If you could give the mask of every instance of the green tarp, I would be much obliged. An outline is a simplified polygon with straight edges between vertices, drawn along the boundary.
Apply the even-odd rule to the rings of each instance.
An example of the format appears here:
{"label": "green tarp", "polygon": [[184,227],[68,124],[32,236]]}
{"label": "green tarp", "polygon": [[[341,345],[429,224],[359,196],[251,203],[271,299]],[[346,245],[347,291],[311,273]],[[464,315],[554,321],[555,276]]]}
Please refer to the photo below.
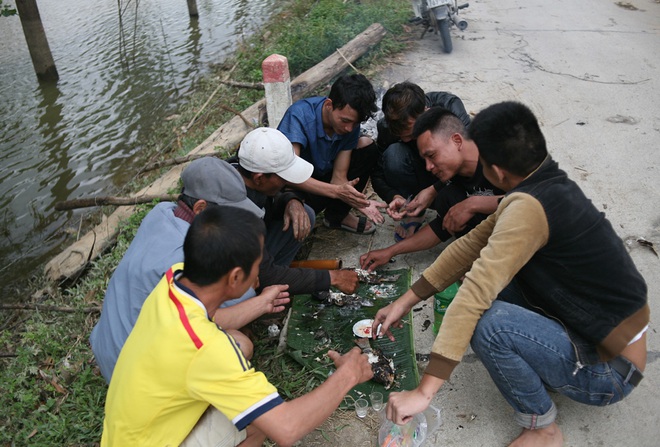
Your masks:
{"label": "green tarp", "polygon": [[[353,325],[362,319],[373,319],[377,311],[398,298],[410,287],[411,273],[409,269],[386,271],[387,276],[400,273],[400,278],[395,283],[367,284],[360,284],[357,294],[364,300],[373,303],[373,307],[348,305],[343,307],[323,303],[310,295],[297,295],[294,300],[291,316],[288,323],[287,349],[290,355],[309,370],[325,379],[335,367],[325,354],[330,348],[343,353],[356,346]],[[341,408],[351,408],[355,399],[369,395],[373,391],[382,391],[385,401],[391,391],[411,390],[419,384],[419,374],[415,358],[411,312],[404,320],[404,328],[392,330],[397,341],[393,342],[386,337],[370,341],[372,347],[381,349],[384,354],[393,360],[396,373],[395,383],[389,390],[385,390],[383,385],[370,381],[356,386],[344,400]]]}

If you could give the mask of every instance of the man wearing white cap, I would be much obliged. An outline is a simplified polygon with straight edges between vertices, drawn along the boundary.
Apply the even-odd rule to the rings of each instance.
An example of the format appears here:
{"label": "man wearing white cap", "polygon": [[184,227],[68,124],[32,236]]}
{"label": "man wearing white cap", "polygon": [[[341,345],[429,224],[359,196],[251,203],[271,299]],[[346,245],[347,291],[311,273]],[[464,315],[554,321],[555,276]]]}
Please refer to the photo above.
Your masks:
{"label": "man wearing white cap", "polygon": [[263,127],[254,130],[247,134],[241,143],[238,153],[238,169],[244,180],[249,198],[258,206],[266,210],[264,218],[267,225],[266,247],[275,260],[275,264],[287,266],[292,262],[302,242],[314,226],[315,212],[291,191],[282,191],[287,182],[291,184],[300,184],[310,178],[314,166],[295,154],[291,143],[282,133],[275,129]]}
{"label": "man wearing white cap", "polygon": [[267,228],[265,243],[264,258],[260,266],[260,285],[265,286],[276,284],[288,284],[291,295],[329,289],[331,285],[346,293],[353,293],[358,285],[357,274],[351,270],[322,270],[295,268],[288,267],[300,248],[303,240],[314,226],[315,218],[314,210],[303,202],[301,198],[291,191],[283,190],[287,182],[294,185],[305,182],[312,175],[313,165],[296,155],[290,142],[279,130],[263,127],[252,131],[245,136],[239,148],[236,166],[246,185],[248,197],[258,206],[265,210],[264,220]]}

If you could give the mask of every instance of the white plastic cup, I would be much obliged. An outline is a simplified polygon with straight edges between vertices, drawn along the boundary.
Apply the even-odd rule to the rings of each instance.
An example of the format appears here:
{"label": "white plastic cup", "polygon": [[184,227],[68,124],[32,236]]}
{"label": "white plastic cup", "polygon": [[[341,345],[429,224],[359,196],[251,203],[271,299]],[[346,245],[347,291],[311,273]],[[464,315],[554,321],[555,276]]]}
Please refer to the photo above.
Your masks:
{"label": "white plastic cup", "polygon": [[367,415],[369,403],[366,399],[360,398],[355,401],[355,407],[356,413],[359,418],[363,418]]}
{"label": "white plastic cup", "polygon": [[383,394],[380,392],[372,392],[370,395],[371,404],[373,409],[377,412],[378,412],[384,407],[383,402]]}

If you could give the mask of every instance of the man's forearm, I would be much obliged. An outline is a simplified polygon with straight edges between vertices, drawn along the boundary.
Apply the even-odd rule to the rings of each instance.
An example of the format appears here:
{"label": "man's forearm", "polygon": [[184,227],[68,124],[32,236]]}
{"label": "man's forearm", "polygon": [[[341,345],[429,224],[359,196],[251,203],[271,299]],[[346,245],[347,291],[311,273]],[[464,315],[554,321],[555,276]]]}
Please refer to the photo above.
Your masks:
{"label": "man's forearm", "polygon": [[334,199],[338,198],[338,186],[334,184],[330,183],[323,182],[313,178],[310,178],[303,183],[294,185],[292,183],[290,186],[295,189],[299,189],[312,194],[320,196],[328,197]]}
{"label": "man's forearm", "polygon": [[391,255],[394,256],[401,254],[410,253],[428,249],[433,247],[442,242],[428,225],[424,225],[418,232],[411,236],[402,240],[402,241],[390,246]]}
{"label": "man's forearm", "polygon": [[474,214],[484,214],[488,215],[493,213],[497,208],[499,201],[503,196],[500,195],[496,196],[476,196],[474,195],[464,200],[469,204],[469,210]]}
{"label": "man's forearm", "polygon": [[[269,437],[280,445],[291,445],[323,423],[334,411],[339,405],[345,396],[353,387],[359,383],[355,374],[347,368],[339,368],[325,382],[311,392],[293,400],[279,405],[264,416],[268,416],[268,421],[258,419],[256,423]],[[273,420],[277,421],[276,428],[270,424]]]}
{"label": "man's forearm", "polygon": [[240,329],[263,314],[263,310],[259,301],[258,298],[254,297],[232,306],[217,309],[213,317],[216,324],[224,329]]}

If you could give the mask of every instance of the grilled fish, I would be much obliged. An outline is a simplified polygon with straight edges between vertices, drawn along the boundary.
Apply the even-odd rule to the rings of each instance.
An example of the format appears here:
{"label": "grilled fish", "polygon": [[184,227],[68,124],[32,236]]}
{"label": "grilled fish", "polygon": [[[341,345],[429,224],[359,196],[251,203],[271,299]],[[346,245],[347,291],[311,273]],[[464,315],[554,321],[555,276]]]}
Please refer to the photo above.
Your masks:
{"label": "grilled fish", "polygon": [[339,307],[343,307],[344,306],[358,308],[362,306],[367,307],[372,307],[374,306],[373,302],[356,294],[348,295],[340,292],[326,291],[312,293],[312,297],[313,297],[327,304],[333,304]]}
{"label": "grilled fish", "polygon": [[395,379],[395,370],[393,361],[385,356],[380,349],[371,347],[369,339],[365,338],[355,339],[355,343],[361,348],[362,352],[368,355],[369,362],[371,365],[373,373],[373,380],[384,385],[386,390],[390,388],[393,384]]}
{"label": "grilled fish", "polygon": [[366,270],[360,269],[354,269],[358,275],[359,281],[369,284],[378,284],[386,282],[396,282],[400,278],[401,274],[396,274],[385,276],[380,275],[376,272],[370,272]]}

